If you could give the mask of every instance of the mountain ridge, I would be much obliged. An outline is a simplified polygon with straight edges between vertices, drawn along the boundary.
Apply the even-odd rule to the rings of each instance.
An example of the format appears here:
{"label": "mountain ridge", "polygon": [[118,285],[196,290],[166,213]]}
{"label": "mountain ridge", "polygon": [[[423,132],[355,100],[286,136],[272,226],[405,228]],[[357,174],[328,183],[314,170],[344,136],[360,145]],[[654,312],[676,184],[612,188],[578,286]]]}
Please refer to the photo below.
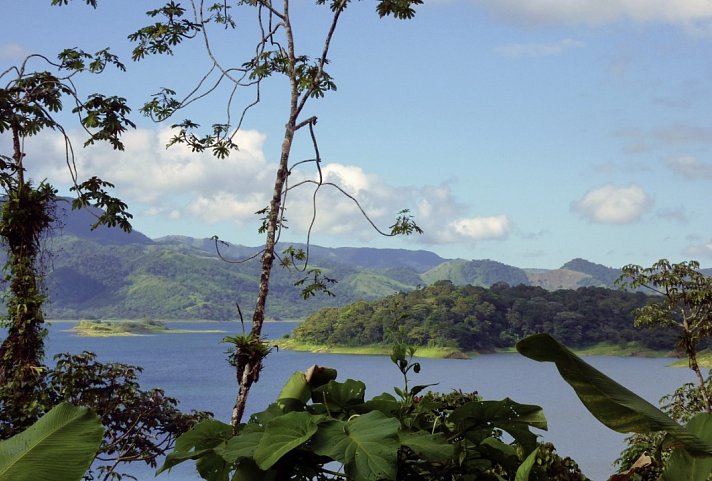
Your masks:
{"label": "mountain ridge", "polygon": [[[248,312],[256,297],[261,269],[258,259],[238,264],[222,261],[216,249],[216,239],[175,235],[152,239],[137,231],[125,233],[117,229],[89,229],[96,212],[69,210],[68,205],[63,209],[62,229],[56,229],[47,244],[52,257],[47,267],[48,317],[58,319],[102,318],[213,319],[228,320],[237,318],[236,303],[243,312]],[[568,262],[558,269],[524,269],[492,260],[445,259],[430,251],[421,250],[338,247],[334,248],[310,245],[310,267],[319,268],[323,274],[339,281],[331,288],[336,297],[322,296],[305,301],[295,283],[304,278],[304,272],[275,268],[267,314],[274,319],[301,318],[323,307],[336,307],[360,300],[375,300],[395,293],[408,291],[443,280],[459,285],[469,284],[486,287],[501,283],[542,287],[548,290],[599,287],[611,288],[620,270],[578,258]],[[260,251],[259,247],[217,243],[221,256],[235,260],[253,256]],[[295,248],[307,248],[302,244],[294,244]],[[279,252],[288,244],[279,244]]]}

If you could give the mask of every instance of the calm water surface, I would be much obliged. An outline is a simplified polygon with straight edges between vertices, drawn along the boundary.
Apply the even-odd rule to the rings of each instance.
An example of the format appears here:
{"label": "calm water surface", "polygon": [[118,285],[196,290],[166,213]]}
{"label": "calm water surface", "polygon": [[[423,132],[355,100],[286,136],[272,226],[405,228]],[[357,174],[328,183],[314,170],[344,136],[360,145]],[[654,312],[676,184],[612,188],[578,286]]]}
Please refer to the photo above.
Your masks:
{"label": "calm water surface", "polygon": [[[491,354],[468,360],[444,360],[420,359],[422,371],[411,379],[418,384],[439,383],[434,389],[445,392],[455,389],[477,391],[487,399],[511,398],[521,403],[536,404],[544,407],[550,430],[541,432],[543,440],[553,442],[561,455],[573,457],[593,481],[603,481],[613,472],[611,465],[623,447],[625,435],[614,432],[599,424],[583,407],[573,391],[559,376],[553,364],[536,362],[515,354]],[[179,323],[170,326],[189,329],[225,329],[227,333],[163,334],[144,336],[101,338],[77,337],[67,330],[74,324],[54,323],[50,329],[47,353],[93,351],[102,362],[123,362],[142,366],[141,386],[145,389],[160,387],[169,395],[178,399],[182,410],[205,410],[213,412],[217,419],[228,422],[236,393],[235,372],[225,361],[227,346],[219,341],[226,335],[241,332],[238,323]],[[262,410],[275,399],[284,384],[294,371],[304,371],[313,364],[337,368],[340,381],[349,378],[365,381],[369,398],[384,392],[393,392],[393,386],[401,386],[402,380],[400,373],[386,356],[360,356],[277,351],[268,356],[259,382],[253,387],[248,404],[248,413]],[[586,361],[656,405],[660,396],[693,379],[689,370],[665,367],[672,359],[587,357]],[[158,481],[193,481],[201,478],[187,464],[159,476]],[[263,333],[276,340],[292,330],[294,323],[268,323]],[[134,472],[142,481],[153,479],[153,470],[138,469]]]}

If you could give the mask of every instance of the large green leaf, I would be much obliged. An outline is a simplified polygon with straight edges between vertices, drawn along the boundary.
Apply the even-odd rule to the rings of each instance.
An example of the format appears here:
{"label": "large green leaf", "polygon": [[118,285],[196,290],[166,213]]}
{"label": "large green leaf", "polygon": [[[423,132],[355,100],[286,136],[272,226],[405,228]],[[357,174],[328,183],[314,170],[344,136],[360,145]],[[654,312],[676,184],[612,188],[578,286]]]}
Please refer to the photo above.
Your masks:
{"label": "large green leaf", "polygon": [[263,432],[254,431],[252,432],[241,433],[233,437],[226,443],[219,445],[213,450],[229,463],[235,463],[238,459],[245,458],[253,458],[258,445],[263,435]]}
{"label": "large green leaf", "polygon": [[356,481],[368,481],[393,480],[396,476],[397,455],[400,444],[398,433],[400,426],[399,420],[388,417],[379,411],[373,411],[360,416],[355,416],[347,421],[332,421],[328,423],[321,424],[317,433],[313,439],[313,450],[318,454],[329,457],[344,464],[344,468],[347,476]]}
{"label": "large green leaf", "polygon": [[281,391],[277,399],[280,406],[290,406],[293,404],[304,406],[310,398],[311,394],[311,389],[304,373],[300,372],[295,372],[289,379]]}
{"label": "large green leaf", "polygon": [[441,433],[431,434],[424,431],[419,431],[415,432],[400,433],[400,441],[402,445],[408,447],[419,456],[432,462],[436,462],[445,463],[453,458],[455,447],[447,441],[446,437]]}
{"label": "large green leaf", "polygon": [[506,397],[503,401],[472,401],[456,409],[449,417],[449,421],[455,423],[459,431],[466,435],[471,440],[478,443],[492,434],[493,428],[498,428],[507,432],[523,445],[527,451],[533,450],[536,445],[537,436],[528,429],[532,427],[547,430],[547,424],[541,407],[534,405],[520,404]]}
{"label": "large green leaf", "polygon": [[227,478],[228,465],[213,449],[230,439],[232,435],[232,426],[213,419],[208,419],[199,423],[179,437],[176,442],[174,451],[166,457],[165,461],[156,474],[160,474],[178,464],[191,459],[197,460],[196,467],[203,478],[219,481]]}
{"label": "large green leaf", "polygon": [[311,438],[317,431],[317,417],[307,412],[290,412],[282,416],[277,417],[268,422],[264,433],[260,439],[254,453],[254,459],[260,469],[267,470],[286,454]]}
{"label": "large green leaf", "polygon": [[[712,456],[691,456],[682,446],[674,449],[666,465],[663,474],[664,481],[706,481],[709,477],[712,470]],[[699,436],[705,441],[712,443],[712,414],[706,413],[700,413],[690,420],[687,425],[687,428]]]}
{"label": "large green leaf", "polygon": [[349,379],[342,383],[333,380],[322,386],[315,389],[312,395],[312,401],[320,403],[324,403],[331,413],[348,411],[364,403],[364,399],[366,386],[363,382]]}
{"label": "large green leaf", "polygon": [[613,430],[624,433],[633,432],[641,433],[657,431],[664,431],[681,443],[693,454],[712,454],[712,445],[678,424],[653,405],[608,377],[588,364],[547,334],[536,334],[517,343],[517,350],[526,357],[542,362],[554,362],[561,375],[573,388],[587,409],[602,423]]}
{"label": "large green leaf", "polygon": [[103,438],[104,429],[98,416],[87,408],[76,407],[68,403],[62,403],[56,406],[26,430],[9,439],[0,442],[0,481],[70,481],[82,479],[94,458]]}

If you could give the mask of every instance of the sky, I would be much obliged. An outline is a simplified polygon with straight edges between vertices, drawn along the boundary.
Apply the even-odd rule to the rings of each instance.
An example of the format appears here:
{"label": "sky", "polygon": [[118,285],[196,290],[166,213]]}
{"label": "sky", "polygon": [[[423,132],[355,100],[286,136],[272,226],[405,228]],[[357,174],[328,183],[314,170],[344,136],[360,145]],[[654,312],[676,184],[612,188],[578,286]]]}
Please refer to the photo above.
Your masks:
{"label": "sky", "polygon": [[[554,269],[577,257],[613,267],[632,264],[649,265],[662,258],[678,261],[696,259],[705,267],[712,267],[712,1],[699,0],[427,0],[411,21],[377,17],[373,0],[352,3],[344,13],[333,38],[328,69],[338,89],[308,104],[302,118],[317,115],[316,130],[324,179],[338,184],[358,202],[376,226],[387,231],[400,209],[409,209],[424,235],[390,239],[377,234],[351,199],[326,186],[316,194],[317,214],[309,240],[316,245],[424,249],[446,258],[490,259],[521,267]],[[220,88],[161,124],[140,115],[139,107],[163,86],[174,89],[180,97],[195,87],[211,65],[200,37],[178,47],[174,55],[131,62],[128,35],[150,22],[144,11],[163,5],[153,1],[100,0],[96,11],[76,0],[63,8],[51,7],[49,0],[2,1],[6,20],[0,34],[0,72],[18,64],[32,52],[52,58],[65,47],[78,47],[91,52],[108,47],[126,63],[127,71],[77,78],[77,87],[85,96],[95,91],[127,98],[137,127],[124,135],[124,153],[102,146],[81,149],[85,138],[71,114],[59,117],[72,137],[81,178],[97,175],[116,184],[116,194],[129,204],[136,229],[153,238],[174,234],[202,237],[216,236],[235,244],[260,245],[258,210],[269,204],[286,118],[288,92],[283,78],[268,79],[260,94],[261,102],[247,114],[236,140],[240,150],[223,160],[177,147],[166,148],[173,123],[189,118],[204,126],[226,122],[227,90]],[[49,132],[26,140],[27,166],[34,180],[46,179],[66,194],[69,184],[63,141]],[[209,30],[214,55],[226,66],[239,66],[250,58],[256,39],[252,11],[236,10],[237,31]],[[317,57],[327,25],[327,9],[305,0],[294,0],[291,9],[298,52]],[[312,216],[313,189],[305,186],[289,192],[283,241],[304,243]],[[291,164],[314,157],[307,130],[302,128],[295,143]],[[297,166],[290,179],[293,185],[318,175],[312,162]],[[240,89],[233,100],[232,119],[254,98],[254,92]],[[9,152],[9,138],[0,134],[0,151]],[[39,61],[32,68],[46,69]]]}

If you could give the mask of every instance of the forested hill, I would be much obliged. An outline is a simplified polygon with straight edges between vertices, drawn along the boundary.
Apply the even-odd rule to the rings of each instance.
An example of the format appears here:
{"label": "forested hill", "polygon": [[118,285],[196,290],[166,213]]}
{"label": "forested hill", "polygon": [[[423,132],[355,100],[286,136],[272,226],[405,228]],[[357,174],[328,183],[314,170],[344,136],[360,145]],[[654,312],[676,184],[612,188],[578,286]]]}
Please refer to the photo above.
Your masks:
{"label": "forested hill", "polygon": [[[260,269],[257,261],[240,264],[232,264],[219,260],[214,240],[177,236],[151,239],[136,230],[129,234],[116,229],[100,228],[91,232],[89,226],[97,219],[91,210],[70,211],[68,201],[57,205],[62,218],[46,245],[51,255],[44,257],[49,301],[46,307],[48,317],[56,319],[101,318],[212,319],[223,320],[236,319],[236,302],[246,312],[252,308],[259,280]],[[275,268],[267,315],[274,319],[302,318],[323,307],[344,305],[360,300],[375,300],[400,292],[407,292],[446,279],[456,285],[473,285],[485,287],[502,282],[514,286],[519,284],[541,286],[550,290],[588,286],[610,286],[621,271],[577,258],[555,270],[523,269],[491,260],[445,259],[431,252],[420,250],[357,248],[329,248],[312,245],[310,249],[311,266],[321,268],[324,274],[339,281],[331,288],[336,297],[318,296],[305,301],[295,284],[304,274]],[[257,247],[234,245],[221,248],[223,256],[242,260],[258,251]]]}
{"label": "forested hill", "polygon": [[486,351],[513,346],[517,340],[535,333],[549,333],[565,344],[574,347],[584,347],[603,342],[619,344],[636,340],[649,349],[673,349],[676,337],[673,331],[635,329],[633,323],[633,311],[650,300],[647,295],[593,287],[585,287],[574,290],[549,291],[535,286],[497,284],[489,289],[475,286],[455,286],[451,281],[439,281],[430,286],[370,302],[363,301],[339,308],[326,308],[310,315],[294,332],[293,336],[297,341],[309,344],[356,346],[388,342],[388,332],[395,332],[409,343],[418,346],[432,345],[458,348],[463,351]]}

